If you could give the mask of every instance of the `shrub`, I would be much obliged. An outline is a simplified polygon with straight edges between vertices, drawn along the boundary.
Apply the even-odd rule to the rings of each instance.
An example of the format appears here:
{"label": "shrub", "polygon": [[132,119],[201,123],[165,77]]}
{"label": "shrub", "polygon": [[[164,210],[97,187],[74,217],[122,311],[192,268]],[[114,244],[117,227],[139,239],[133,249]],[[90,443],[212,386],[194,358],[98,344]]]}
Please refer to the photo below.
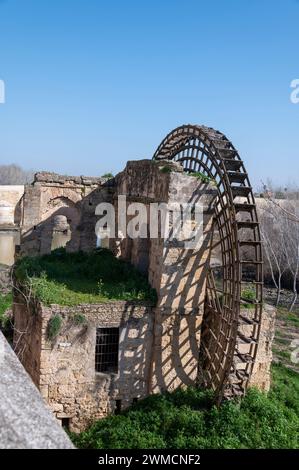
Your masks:
{"label": "shrub", "polygon": [[105,178],[109,178],[109,179],[114,177],[115,176],[111,173],[109,172],[104,174],[100,177]]}
{"label": "shrub", "polygon": [[75,325],[85,325],[87,323],[87,319],[86,318],[83,314],[77,313],[75,315],[74,313],[73,319],[73,323],[74,321]]}
{"label": "shrub", "polygon": [[155,448],[201,449],[240,448],[298,448],[299,418],[296,412],[298,405],[298,388],[295,402],[289,408],[284,404],[285,392],[291,400],[291,393],[281,390],[281,385],[276,385],[269,396],[255,389],[250,389],[245,397],[240,401],[225,402],[219,407],[215,406],[212,392],[191,388],[161,395],[153,395],[139,402],[120,415],[106,418],[97,422],[86,431],[78,435],[71,435],[76,446],[83,448],[108,449],[123,448]]}
{"label": "shrub", "polygon": [[253,308],[254,308],[254,304],[252,302],[254,302],[256,299],[256,292],[254,288],[246,287],[248,288],[243,289],[241,295],[241,296],[246,302],[246,300],[251,302],[249,303],[246,303],[241,306],[248,309]]}
{"label": "shrub", "polygon": [[160,171],[165,174],[168,174],[172,172],[172,168],[169,166],[162,166],[164,167],[160,168]]}
{"label": "shrub", "polygon": [[7,328],[9,323],[9,319],[6,313],[8,309],[12,307],[12,293],[5,294],[7,295],[0,294],[0,328],[5,329]]}
{"label": "shrub", "polygon": [[58,335],[61,329],[62,324],[62,320],[61,316],[56,314],[49,320],[47,327],[47,336],[49,340],[54,340]]}

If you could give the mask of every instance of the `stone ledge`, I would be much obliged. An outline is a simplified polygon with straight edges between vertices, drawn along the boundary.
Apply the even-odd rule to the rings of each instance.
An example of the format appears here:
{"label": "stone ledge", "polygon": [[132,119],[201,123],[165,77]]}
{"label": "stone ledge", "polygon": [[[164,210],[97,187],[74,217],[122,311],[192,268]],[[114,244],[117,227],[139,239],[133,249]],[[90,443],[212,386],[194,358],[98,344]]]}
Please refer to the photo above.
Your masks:
{"label": "stone ledge", "polygon": [[0,448],[5,449],[72,449],[73,445],[65,433],[45,405],[40,394],[0,331],[0,367],[1,371],[0,392],[1,396],[0,407]]}

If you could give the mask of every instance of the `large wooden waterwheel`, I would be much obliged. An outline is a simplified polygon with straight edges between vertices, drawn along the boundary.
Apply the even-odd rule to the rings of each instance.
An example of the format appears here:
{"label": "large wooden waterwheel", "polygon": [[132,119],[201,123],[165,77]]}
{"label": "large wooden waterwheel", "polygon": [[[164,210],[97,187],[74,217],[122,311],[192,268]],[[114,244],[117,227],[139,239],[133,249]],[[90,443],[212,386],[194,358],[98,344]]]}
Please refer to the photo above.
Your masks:
{"label": "large wooden waterwheel", "polygon": [[[221,254],[221,265],[216,268],[210,267],[207,283],[205,310],[203,321],[199,363],[200,377],[204,385],[215,390],[219,399],[244,394],[248,385],[257,351],[262,311],[263,291],[263,267],[261,237],[253,191],[243,162],[231,142],[220,132],[208,127],[195,125],[184,125],[170,132],[161,143],[155,153],[153,159],[158,160],[172,160],[180,163],[186,172],[200,172],[216,182],[218,193],[214,206],[214,233],[212,251],[218,250]],[[251,299],[243,298],[244,287],[254,293]],[[250,316],[241,306],[251,303]]]}

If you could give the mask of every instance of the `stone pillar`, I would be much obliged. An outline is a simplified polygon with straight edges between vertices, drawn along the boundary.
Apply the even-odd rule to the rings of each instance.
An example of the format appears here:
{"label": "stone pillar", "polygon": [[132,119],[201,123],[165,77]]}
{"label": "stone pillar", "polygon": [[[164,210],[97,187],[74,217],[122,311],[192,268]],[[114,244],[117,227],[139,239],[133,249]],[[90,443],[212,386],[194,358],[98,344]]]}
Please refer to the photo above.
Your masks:
{"label": "stone pillar", "polygon": [[67,244],[71,239],[71,231],[66,216],[62,215],[56,215],[55,217],[54,215],[53,227],[52,242],[51,247],[51,251],[62,247],[65,247]]}
{"label": "stone pillar", "polygon": [[272,344],[274,339],[275,329],[276,308],[269,305],[264,305],[262,316],[262,320],[260,328],[260,335],[256,358],[255,361],[252,374],[249,382],[249,386],[254,386],[260,389],[260,390],[269,391],[271,383],[271,378],[272,348]]}
{"label": "stone pillar", "polygon": [[[157,293],[158,301],[155,311],[152,361],[149,382],[149,392],[159,392],[165,390],[172,390],[182,385],[194,385],[197,379],[200,336],[206,286],[206,276],[209,265],[213,203],[217,193],[213,184],[203,182],[197,178],[186,174],[178,163],[170,162],[144,161],[128,162],[125,171],[116,177],[117,189],[115,202],[117,205],[117,196],[122,195],[127,197],[127,207],[130,202],[140,202],[146,205],[149,217],[151,203],[167,204],[170,208],[177,204],[201,205],[203,212],[203,235],[200,244],[194,249],[187,249],[184,239],[161,237],[161,225],[159,236],[148,241],[125,238],[114,242],[118,256],[130,261],[139,269],[144,271],[145,266],[148,262],[148,280]],[[174,219],[170,215],[170,225],[172,229]],[[148,216],[148,227],[151,221]]]}

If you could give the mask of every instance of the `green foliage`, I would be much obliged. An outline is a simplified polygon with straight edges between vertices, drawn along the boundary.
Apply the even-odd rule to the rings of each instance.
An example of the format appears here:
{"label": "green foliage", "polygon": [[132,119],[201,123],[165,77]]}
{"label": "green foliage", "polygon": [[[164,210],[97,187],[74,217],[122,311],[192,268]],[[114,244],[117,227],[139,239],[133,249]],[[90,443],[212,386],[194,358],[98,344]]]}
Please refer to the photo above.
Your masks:
{"label": "green foliage", "polygon": [[272,367],[272,385],[271,390],[269,393],[269,398],[278,401],[282,404],[288,409],[293,410],[299,417],[299,374],[292,370],[286,367],[281,364],[274,364]]}
{"label": "green foliage", "polygon": [[47,305],[56,304],[72,306],[84,303],[99,303],[111,300],[147,300],[156,303],[156,293],[149,285],[146,277],[139,273],[131,264],[115,258],[110,250],[101,248],[89,253],[78,252],[74,253],[66,253],[65,249],[58,249],[47,255],[40,257],[25,257],[17,261],[15,268],[16,279],[26,286],[31,288],[35,297]]}
{"label": "green foliage", "polygon": [[87,430],[79,435],[71,435],[76,447],[85,448],[107,449],[120,448],[157,448],[202,449],[211,448],[215,449],[268,448],[299,448],[299,418],[298,413],[299,379],[291,371],[286,371],[280,367],[275,367],[274,372],[276,383],[269,396],[255,389],[250,389],[242,401],[224,402],[218,409],[214,404],[213,393],[192,388],[162,395],[153,395],[135,404],[128,410],[117,416],[112,416],[97,422]]}
{"label": "green foliage", "polygon": [[47,327],[47,336],[49,340],[54,340],[58,335],[61,329],[62,325],[62,320],[61,316],[56,314],[49,320]]}
{"label": "green foliage", "polygon": [[73,320],[74,324],[78,326],[83,325],[85,325],[87,323],[87,319],[86,318],[83,314],[77,313],[75,315],[74,313]]}
{"label": "green foliage", "polygon": [[279,306],[277,309],[277,317],[287,323],[289,327],[296,326],[294,327],[299,327],[299,311],[297,307],[293,312],[290,312],[287,308],[283,306]]}
{"label": "green foliage", "polygon": [[290,359],[290,352],[285,350],[281,350],[276,348],[273,348],[273,352],[279,359],[280,360],[285,361],[283,360],[289,361]]}
{"label": "green foliage", "polygon": [[275,341],[278,344],[285,346],[289,346],[291,341],[290,340],[289,338],[277,337]]}
{"label": "green foliage", "polygon": [[[248,301],[253,302],[256,300],[256,292],[254,288],[246,287],[248,288],[243,289],[241,295],[242,298]],[[255,308],[253,304],[251,303],[246,303],[241,306],[248,309],[252,308]]]}
{"label": "green foliage", "polygon": [[167,174],[171,173],[172,172],[172,168],[168,166],[163,166],[160,170],[162,173]]}
{"label": "green foliage", "polygon": [[12,307],[12,294],[10,293],[5,295],[1,294],[0,295],[0,328],[4,328],[3,329],[7,328],[9,321],[9,319],[6,314],[7,310]]}
{"label": "green foliage", "polygon": [[294,326],[299,327],[299,318],[298,314],[288,312],[287,317],[288,322],[289,322],[294,325]]}
{"label": "green foliage", "polygon": [[101,177],[104,178],[112,178],[115,176],[113,174],[108,172],[108,173],[103,174]]}
{"label": "green foliage", "polygon": [[214,184],[214,180],[203,173],[201,172],[192,172],[187,174],[189,174],[189,176],[195,177],[199,180],[205,183],[209,183],[213,182]]}

